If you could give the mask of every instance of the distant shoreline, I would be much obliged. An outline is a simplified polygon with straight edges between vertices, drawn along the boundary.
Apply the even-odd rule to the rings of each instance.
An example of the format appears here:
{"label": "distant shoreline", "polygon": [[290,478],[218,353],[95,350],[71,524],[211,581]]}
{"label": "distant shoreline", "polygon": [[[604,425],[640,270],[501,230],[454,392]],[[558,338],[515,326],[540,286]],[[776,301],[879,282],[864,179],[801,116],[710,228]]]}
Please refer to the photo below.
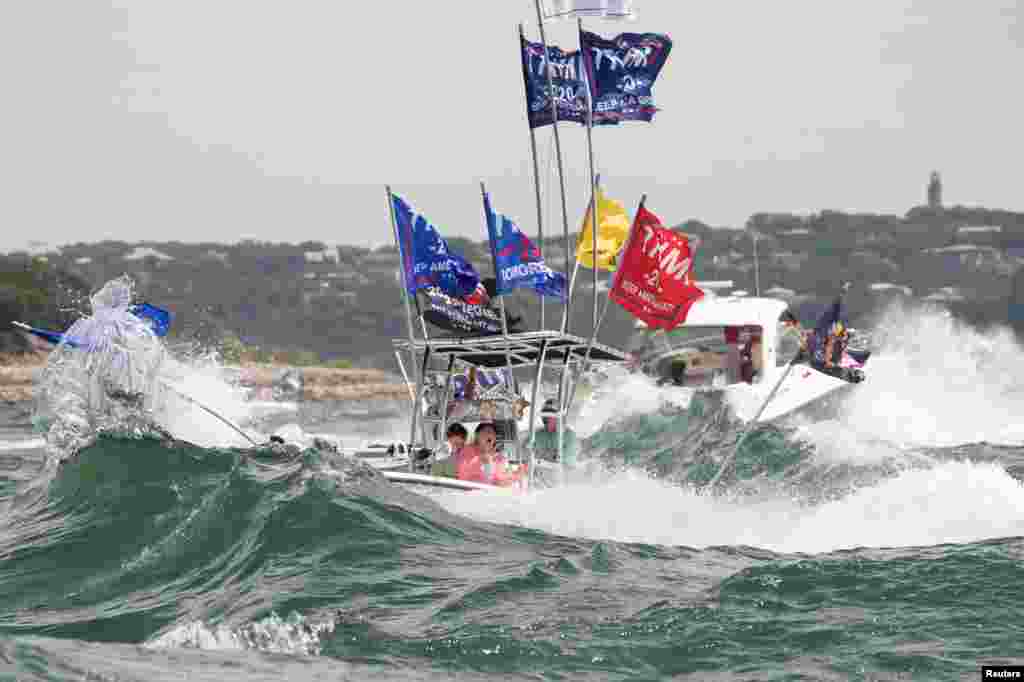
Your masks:
{"label": "distant shoreline", "polygon": [[[341,401],[371,399],[409,399],[409,389],[404,383],[397,383],[382,370],[372,369],[345,369],[311,366],[297,367],[278,364],[248,364],[224,366],[224,370],[243,387],[252,389],[257,399],[261,399],[263,393],[269,399],[285,377],[291,375],[299,378],[300,386],[292,389],[296,399],[313,401],[336,400]],[[30,353],[22,354],[0,353],[0,402],[22,402],[31,400],[34,381],[46,362],[46,355],[42,353]]]}

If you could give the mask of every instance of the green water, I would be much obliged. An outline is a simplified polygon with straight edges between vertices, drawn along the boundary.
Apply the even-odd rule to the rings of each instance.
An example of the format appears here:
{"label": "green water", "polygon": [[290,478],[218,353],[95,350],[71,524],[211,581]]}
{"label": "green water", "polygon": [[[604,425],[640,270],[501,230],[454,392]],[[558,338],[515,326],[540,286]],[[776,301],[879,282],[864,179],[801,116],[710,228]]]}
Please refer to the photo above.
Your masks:
{"label": "green water", "polygon": [[[31,447],[0,450],[4,515],[0,544],[0,679],[303,679],[326,675],[396,679],[468,679],[487,674],[534,679],[950,680],[975,678],[986,660],[1024,663],[1024,531],[1024,504],[1024,489],[999,469],[964,464],[963,459],[1022,463],[1022,450],[975,447],[936,453],[938,484],[922,483],[904,504],[956,505],[962,543],[933,542],[942,529],[921,530],[921,542],[808,552],[774,550],[732,540],[728,516],[690,516],[712,542],[662,544],[553,533],[523,524],[502,510],[457,515],[447,503],[394,485],[343,456],[310,450],[291,461],[277,461],[270,453],[211,450],[147,439],[105,438],[66,465],[42,488],[16,495],[42,451]],[[736,509],[746,505],[747,487],[800,498],[794,508],[810,516],[859,487],[872,491],[902,475],[887,465],[815,467],[809,447],[787,432],[769,429],[751,435],[727,478]],[[652,414],[597,434],[584,445],[593,457],[684,487],[707,482],[738,433],[710,433],[680,445],[678,433],[699,429],[706,414]],[[628,488],[611,487],[599,506],[570,491],[550,508],[592,519],[609,512],[636,523],[666,511]],[[944,466],[975,476],[969,494],[941,499]],[[859,519],[852,515],[814,537],[819,545],[856,529]],[[918,532],[905,517],[890,518],[906,538]],[[9,442],[33,437],[27,425],[4,433]],[[685,503],[706,504],[695,491]]]}

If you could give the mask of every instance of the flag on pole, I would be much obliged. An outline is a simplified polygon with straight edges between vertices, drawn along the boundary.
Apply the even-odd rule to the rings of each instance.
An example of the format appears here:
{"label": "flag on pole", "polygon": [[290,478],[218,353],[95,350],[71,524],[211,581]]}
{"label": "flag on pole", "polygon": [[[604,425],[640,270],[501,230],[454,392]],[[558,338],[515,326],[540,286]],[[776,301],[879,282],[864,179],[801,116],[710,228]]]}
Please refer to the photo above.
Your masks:
{"label": "flag on pole", "polygon": [[[548,45],[546,53],[543,44],[530,42],[521,36],[521,54],[526,96],[528,120],[531,129],[553,124],[551,96],[553,90],[559,121],[571,121],[585,125],[587,112],[586,87],[583,72],[583,63],[579,51],[564,51],[556,46]],[[551,89],[548,82],[549,71],[551,78]]]}
{"label": "flag on pole", "polygon": [[[596,256],[598,269],[615,272],[617,265],[617,259],[629,234],[630,222],[623,204],[616,200],[607,198],[599,187],[596,196],[597,212],[599,220],[598,227]],[[591,204],[588,203],[586,213],[576,247],[576,259],[582,267],[594,268],[595,250],[593,246],[593,220],[591,216]]]}
{"label": "flag on pole", "polygon": [[508,294],[517,288],[528,288],[543,296],[550,296],[565,302],[567,286],[564,274],[553,271],[545,262],[539,250],[527,236],[508,217],[494,213],[489,202],[489,195],[484,193],[484,203],[491,250],[496,272],[496,295],[500,296]]}
{"label": "flag on pole", "polygon": [[541,13],[544,21],[553,21],[583,17],[597,17],[612,20],[632,20],[636,18],[633,8],[634,0],[541,0]]}
{"label": "flag on pole", "polygon": [[674,232],[662,226],[660,219],[641,205],[637,212],[628,246],[621,259],[610,294],[611,298],[649,327],[670,330],[684,322],[691,306],[704,294],[692,281],[693,251],[686,236]]}
{"label": "flag on pole", "polygon": [[501,334],[503,330],[501,312],[482,303],[473,303],[463,298],[449,296],[438,287],[429,286],[421,289],[418,294],[423,312],[423,319],[434,326],[447,331],[475,336]]}
{"label": "flag on pole", "polygon": [[436,287],[449,296],[461,298],[474,292],[480,282],[480,278],[471,264],[460,255],[450,250],[447,243],[441,236],[437,229],[421,215],[415,214],[410,206],[397,195],[392,194],[396,230],[406,289],[411,296],[420,288]]}
{"label": "flag on pole", "polygon": [[580,31],[580,46],[593,105],[594,126],[621,121],[639,121],[650,122],[658,109],[655,104],[652,89],[672,50],[672,41],[667,35],[652,33],[622,33],[610,39],[585,31]]}

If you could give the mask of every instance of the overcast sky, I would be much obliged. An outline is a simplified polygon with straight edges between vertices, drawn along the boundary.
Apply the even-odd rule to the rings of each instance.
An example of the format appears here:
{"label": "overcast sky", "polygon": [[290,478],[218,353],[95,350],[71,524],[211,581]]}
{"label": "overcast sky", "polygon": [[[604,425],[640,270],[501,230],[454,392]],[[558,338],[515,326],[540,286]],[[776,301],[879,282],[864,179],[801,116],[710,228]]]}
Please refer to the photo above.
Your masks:
{"label": "overcast sky", "polygon": [[[496,210],[509,214],[531,233],[537,230],[516,23],[524,20],[529,37],[538,35],[530,0],[370,0],[178,0],[105,2],[26,0],[4,3],[0,42],[4,121],[0,134],[0,251],[37,239],[54,245],[106,239],[235,242],[245,238],[293,242],[309,239],[368,245],[391,241],[383,184],[389,183],[446,234],[485,238],[478,182],[488,183]],[[636,0],[638,20],[630,24],[590,20],[586,27],[608,37],[622,30],[668,32],[675,47],[653,91],[661,110],[653,124],[634,123],[594,132],[597,164],[607,190],[632,210],[644,191],[650,208],[671,224],[693,217],[717,226],[741,226],[752,212],[842,210],[902,213],[922,200],[930,170],[942,172],[946,203],[1024,210],[1019,166],[1023,158],[1024,24],[1017,0],[922,0],[693,2]],[[568,123],[560,127],[568,177],[570,229],[576,229],[588,199],[584,128]],[[560,228],[550,128],[538,130],[546,192],[547,232]],[[548,41],[569,49],[578,46],[573,23],[548,24]]]}

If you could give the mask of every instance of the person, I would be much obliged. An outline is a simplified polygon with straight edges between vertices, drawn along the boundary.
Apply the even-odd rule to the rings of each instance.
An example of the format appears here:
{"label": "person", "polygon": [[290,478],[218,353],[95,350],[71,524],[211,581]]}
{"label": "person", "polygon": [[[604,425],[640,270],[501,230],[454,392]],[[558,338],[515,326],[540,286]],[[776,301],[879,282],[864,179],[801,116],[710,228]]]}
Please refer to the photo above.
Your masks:
{"label": "person", "polygon": [[724,331],[726,344],[722,359],[722,369],[724,370],[725,380],[726,384],[732,384],[742,380],[743,364],[743,360],[741,351],[737,344],[739,341],[739,327],[726,327]]}
{"label": "person", "polygon": [[784,365],[795,361],[799,362],[807,353],[807,337],[801,326],[799,320],[788,310],[781,315],[779,326],[779,341],[777,359],[778,365]]}
{"label": "person", "polygon": [[814,368],[822,372],[851,383],[858,383],[864,380],[864,373],[852,363],[844,362],[849,357],[846,352],[849,341],[848,331],[842,321],[837,320],[828,328],[828,332],[823,339],[819,339],[814,350],[811,363]]}
{"label": "person", "polygon": [[430,475],[453,478],[457,478],[458,468],[463,459],[468,433],[464,425],[456,422],[449,425],[446,432],[446,436],[449,453],[448,457],[440,461],[434,462],[431,467]]}
{"label": "person", "polygon": [[[540,413],[544,424],[533,433],[535,457],[554,462],[559,462],[558,441],[558,416],[557,402],[553,399],[549,399],[545,403]],[[576,433],[569,427],[564,425],[562,440],[562,462],[569,467],[574,467],[577,463],[578,447]]]}
{"label": "person", "polygon": [[456,468],[457,479],[502,486],[512,485],[519,481],[522,475],[522,467],[510,471],[507,459],[497,449],[497,431],[493,423],[481,422],[475,430],[473,444],[465,446]]}
{"label": "person", "polygon": [[747,383],[753,383],[754,379],[759,375],[763,368],[762,344],[759,336],[752,336],[745,343],[740,353],[741,360],[740,369],[740,380]]}
{"label": "person", "polygon": [[747,383],[752,383],[754,376],[752,353],[752,338],[746,341],[740,351],[740,358],[739,377],[740,381]]}

